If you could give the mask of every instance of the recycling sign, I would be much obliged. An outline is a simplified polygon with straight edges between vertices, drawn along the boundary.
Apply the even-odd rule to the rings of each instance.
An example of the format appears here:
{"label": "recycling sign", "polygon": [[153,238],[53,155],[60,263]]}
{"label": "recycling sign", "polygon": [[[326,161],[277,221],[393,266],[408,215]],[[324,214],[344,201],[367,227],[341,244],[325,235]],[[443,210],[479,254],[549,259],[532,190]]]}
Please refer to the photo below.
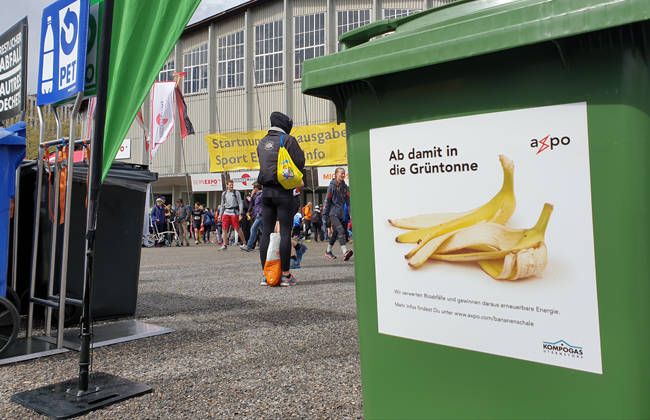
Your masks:
{"label": "recycling sign", "polygon": [[44,9],[42,17],[39,64],[39,74],[37,92],[37,105],[45,105],[61,101],[83,91],[85,84],[86,58],[87,39],[89,8],[89,0],[59,0]]}

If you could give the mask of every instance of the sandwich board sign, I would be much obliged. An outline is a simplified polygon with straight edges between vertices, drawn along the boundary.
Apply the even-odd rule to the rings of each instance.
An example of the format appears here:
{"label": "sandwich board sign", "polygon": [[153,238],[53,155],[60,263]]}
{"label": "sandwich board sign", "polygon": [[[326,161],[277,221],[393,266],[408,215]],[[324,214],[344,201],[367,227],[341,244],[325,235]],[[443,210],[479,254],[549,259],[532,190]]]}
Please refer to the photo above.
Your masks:
{"label": "sandwich board sign", "polygon": [[27,79],[27,46],[28,24],[27,16],[0,36],[0,120],[6,120],[16,115],[25,110],[26,89]]}
{"label": "sandwich board sign", "polygon": [[89,0],[60,0],[43,9],[41,30],[38,83],[37,92],[37,105],[45,105],[61,101],[84,90],[85,83],[86,57],[89,5]]}

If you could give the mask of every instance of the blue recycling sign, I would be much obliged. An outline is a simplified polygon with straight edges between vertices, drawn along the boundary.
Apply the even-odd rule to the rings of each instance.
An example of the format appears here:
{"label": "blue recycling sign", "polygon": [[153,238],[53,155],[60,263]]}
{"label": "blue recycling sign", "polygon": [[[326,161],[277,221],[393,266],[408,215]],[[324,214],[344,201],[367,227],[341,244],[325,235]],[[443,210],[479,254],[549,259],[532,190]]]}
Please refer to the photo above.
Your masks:
{"label": "blue recycling sign", "polygon": [[84,91],[85,81],[87,39],[89,8],[89,0],[59,0],[44,9],[42,18],[37,95],[37,105],[45,105],[58,102]]}

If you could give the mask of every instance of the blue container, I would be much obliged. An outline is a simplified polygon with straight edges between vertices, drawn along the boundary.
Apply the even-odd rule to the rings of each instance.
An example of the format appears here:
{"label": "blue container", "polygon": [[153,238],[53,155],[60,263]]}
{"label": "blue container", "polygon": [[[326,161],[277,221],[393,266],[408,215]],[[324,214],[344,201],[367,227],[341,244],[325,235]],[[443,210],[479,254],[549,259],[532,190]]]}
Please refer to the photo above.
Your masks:
{"label": "blue container", "polygon": [[6,297],[8,262],[10,215],[12,204],[12,200],[15,196],[15,185],[16,171],[22,161],[26,155],[26,126],[24,122],[20,122],[7,128],[0,128],[0,296]]}

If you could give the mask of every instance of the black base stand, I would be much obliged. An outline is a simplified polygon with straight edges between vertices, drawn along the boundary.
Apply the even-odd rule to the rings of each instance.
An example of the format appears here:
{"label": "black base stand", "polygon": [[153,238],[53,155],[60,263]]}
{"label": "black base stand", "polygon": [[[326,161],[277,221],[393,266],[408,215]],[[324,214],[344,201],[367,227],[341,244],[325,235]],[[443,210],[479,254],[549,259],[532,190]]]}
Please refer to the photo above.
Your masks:
{"label": "black base stand", "polygon": [[91,411],[99,409],[118,402],[152,392],[153,388],[145,385],[105,373],[94,373],[92,377],[87,391],[83,392],[78,397],[78,380],[74,379],[13,395],[11,400],[36,412],[54,419],[66,419],[79,416]]}

